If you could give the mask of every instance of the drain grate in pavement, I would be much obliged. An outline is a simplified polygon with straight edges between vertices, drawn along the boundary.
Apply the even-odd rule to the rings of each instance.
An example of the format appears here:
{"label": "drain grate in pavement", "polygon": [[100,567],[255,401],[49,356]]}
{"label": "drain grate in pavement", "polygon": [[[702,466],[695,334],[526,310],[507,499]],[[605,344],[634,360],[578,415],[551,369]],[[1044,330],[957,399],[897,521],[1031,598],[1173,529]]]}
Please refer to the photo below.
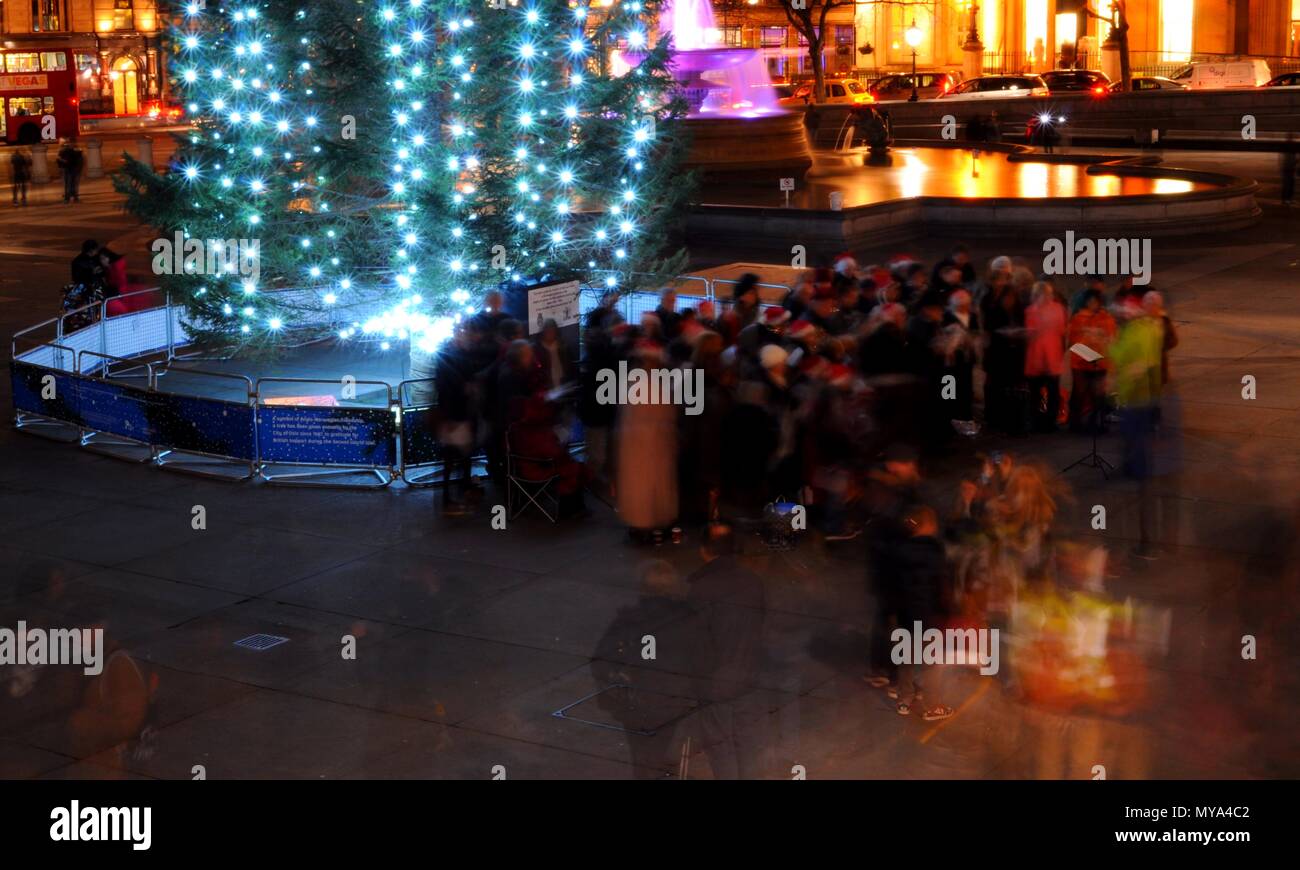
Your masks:
{"label": "drain grate in pavement", "polygon": [[235,646],[260,652],[287,642],[290,638],[262,633],[258,633],[246,637],[234,642]]}
{"label": "drain grate in pavement", "polygon": [[552,713],[554,717],[597,727],[644,736],[652,736],[698,709],[702,705],[696,699],[681,697],[640,689],[624,684],[614,684],[577,700]]}

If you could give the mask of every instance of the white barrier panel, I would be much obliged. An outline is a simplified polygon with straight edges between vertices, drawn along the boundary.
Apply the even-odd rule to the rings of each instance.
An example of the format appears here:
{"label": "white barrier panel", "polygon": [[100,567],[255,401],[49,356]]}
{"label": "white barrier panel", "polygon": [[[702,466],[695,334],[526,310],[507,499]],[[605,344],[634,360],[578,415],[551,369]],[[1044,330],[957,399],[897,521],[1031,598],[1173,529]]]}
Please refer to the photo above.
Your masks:
{"label": "white barrier panel", "polygon": [[168,348],[168,310],[162,307],[137,311],[106,319],[104,323],[107,355],[126,358]]}

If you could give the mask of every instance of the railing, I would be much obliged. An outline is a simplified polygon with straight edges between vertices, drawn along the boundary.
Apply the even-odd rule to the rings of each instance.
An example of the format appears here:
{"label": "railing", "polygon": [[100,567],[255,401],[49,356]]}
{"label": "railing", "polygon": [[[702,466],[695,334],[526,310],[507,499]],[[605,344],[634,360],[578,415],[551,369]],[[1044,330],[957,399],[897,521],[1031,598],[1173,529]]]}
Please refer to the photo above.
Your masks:
{"label": "railing", "polygon": [[[20,430],[59,437],[72,430],[80,446],[122,459],[152,463],[164,469],[239,481],[255,478],[282,483],[333,482],[341,487],[358,485],[341,477],[361,473],[381,487],[400,477],[412,486],[431,481],[441,462],[441,451],[427,424],[437,412],[436,397],[428,379],[402,381],[395,389],[385,381],[353,381],[350,386],[372,386],[374,398],[368,405],[324,406],[307,403],[276,404],[272,384],[326,384],[337,390],[340,381],[268,377],[259,379],[177,363],[177,350],[190,342],[180,308],[168,296],[152,289],[136,292],[157,294],[163,304],[109,316],[109,299],[17,331],[11,343],[15,422]],[[715,301],[718,288],[729,295],[737,280],[688,275],[670,281],[683,302]],[[226,397],[206,395],[199,388],[158,389],[163,377],[175,380],[213,378],[235,385]],[[621,294],[624,318],[633,323],[659,303],[659,292],[639,291]],[[594,308],[605,291],[600,285],[580,288],[580,315]],[[789,285],[761,282],[766,305],[790,292]],[[331,439],[310,440],[329,426]],[[300,457],[289,448],[304,443]]]}

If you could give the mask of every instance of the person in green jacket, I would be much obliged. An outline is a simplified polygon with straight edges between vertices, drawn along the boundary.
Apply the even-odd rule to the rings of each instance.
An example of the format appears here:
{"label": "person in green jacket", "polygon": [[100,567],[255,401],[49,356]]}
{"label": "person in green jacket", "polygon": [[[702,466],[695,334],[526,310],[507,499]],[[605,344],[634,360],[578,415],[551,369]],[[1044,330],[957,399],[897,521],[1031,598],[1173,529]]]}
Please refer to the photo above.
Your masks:
{"label": "person in green jacket", "polygon": [[1149,482],[1153,469],[1153,431],[1158,418],[1162,384],[1161,364],[1164,341],[1164,327],[1162,321],[1131,300],[1126,302],[1121,314],[1124,323],[1109,350],[1114,391],[1119,409],[1121,434],[1123,441],[1123,472],[1139,481],[1139,544],[1134,554],[1145,559],[1155,558],[1149,538],[1150,514]]}

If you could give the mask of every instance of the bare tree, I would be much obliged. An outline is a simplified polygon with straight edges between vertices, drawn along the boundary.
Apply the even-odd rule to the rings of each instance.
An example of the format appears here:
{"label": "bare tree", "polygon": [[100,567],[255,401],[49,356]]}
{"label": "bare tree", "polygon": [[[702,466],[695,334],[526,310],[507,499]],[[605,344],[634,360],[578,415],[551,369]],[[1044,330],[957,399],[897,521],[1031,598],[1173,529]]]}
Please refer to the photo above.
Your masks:
{"label": "bare tree", "polygon": [[853,7],[856,0],[780,0],[783,10],[792,27],[804,38],[807,44],[814,79],[813,102],[822,103],[825,98],[825,74],[823,50],[828,35],[826,21],[831,11],[838,8]]}

